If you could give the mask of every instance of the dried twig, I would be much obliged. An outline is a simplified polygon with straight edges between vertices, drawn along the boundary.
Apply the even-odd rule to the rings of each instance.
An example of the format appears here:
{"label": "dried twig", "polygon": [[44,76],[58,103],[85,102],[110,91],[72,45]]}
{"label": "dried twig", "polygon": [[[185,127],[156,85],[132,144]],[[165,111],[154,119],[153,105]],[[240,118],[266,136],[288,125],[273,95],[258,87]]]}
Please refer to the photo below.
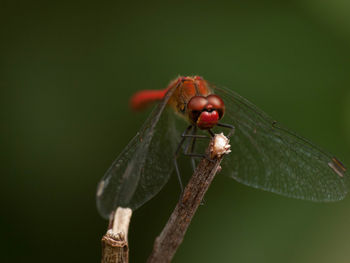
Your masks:
{"label": "dried twig", "polygon": [[128,244],[127,237],[130,220],[132,213],[131,208],[124,208],[118,207],[114,215],[114,218],[112,218],[110,228],[107,232],[103,237],[101,241],[102,243],[102,256],[101,263],[128,263],[128,253],[129,249]]}
{"label": "dried twig", "polygon": [[[148,263],[154,263],[159,262],[163,263],[170,262],[179,246],[182,242],[188,227],[197,209],[216,174],[220,169],[220,165],[223,154],[228,153],[229,149],[228,141],[224,135],[216,135],[214,139],[212,140],[210,150],[213,161],[206,159],[202,159],[189,182],[184,190],[182,197],[176,206],[166,225],[160,235],[156,238],[152,253],[148,259]],[[226,140],[221,151],[216,152],[216,147],[219,148],[216,139],[219,140],[218,144],[222,143],[222,140]],[[215,138],[218,136],[222,136],[220,138]]]}

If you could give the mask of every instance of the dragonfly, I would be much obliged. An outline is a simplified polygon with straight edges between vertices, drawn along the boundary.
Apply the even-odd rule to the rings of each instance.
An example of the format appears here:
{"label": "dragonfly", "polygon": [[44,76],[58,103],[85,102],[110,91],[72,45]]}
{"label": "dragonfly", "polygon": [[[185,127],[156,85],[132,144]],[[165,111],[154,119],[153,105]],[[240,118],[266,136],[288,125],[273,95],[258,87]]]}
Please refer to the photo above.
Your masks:
{"label": "dragonfly", "polygon": [[285,128],[267,114],[243,97],[229,89],[217,87],[199,76],[181,76],[173,80],[164,90],[145,90],[137,92],[131,99],[131,107],[137,110],[141,110],[158,101],[158,103],[137,134],[129,143],[112,164],[98,184],[97,195],[97,206],[99,213],[107,220],[117,207],[128,207],[135,210],[155,196],[164,187],[175,169],[181,185],[181,179],[176,160],[181,151],[190,158],[194,169],[196,164],[195,157],[205,157],[205,153],[195,153],[196,142],[212,136],[217,129],[226,130],[231,143],[231,153],[225,156],[221,164],[221,172],[241,183],[249,186],[289,197],[318,202],[328,202],[342,200],[348,192],[348,177],[346,169],[340,160],[331,154],[321,149],[308,140]]}

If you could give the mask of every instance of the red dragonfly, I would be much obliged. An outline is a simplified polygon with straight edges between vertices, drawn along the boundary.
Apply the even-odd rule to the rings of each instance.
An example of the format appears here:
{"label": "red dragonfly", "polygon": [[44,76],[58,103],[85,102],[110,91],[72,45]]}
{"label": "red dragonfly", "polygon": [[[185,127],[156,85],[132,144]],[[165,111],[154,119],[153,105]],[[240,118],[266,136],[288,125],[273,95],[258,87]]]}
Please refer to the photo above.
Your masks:
{"label": "red dragonfly", "polygon": [[[99,184],[97,192],[97,206],[101,215],[108,219],[110,215],[118,206],[136,209],[156,195],[167,182],[174,169],[178,176],[182,188],[180,175],[176,160],[181,151],[186,155],[190,156],[193,168],[195,168],[195,157],[206,157],[203,153],[195,153],[196,141],[215,135],[214,131],[226,130],[231,138],[231,153],[225,157],[221,165],[223,173],[246,185],[294,198],[323,202],[340,200],[344,198],[348,190],[346,168],[336,157],[322,150],[307,140],[283,127],[261,110],[247,100],[231,90],[216,87],[199,76],[177,77],[165,90],[146,90],[136,93],[131,99],[131,107],[137,110],[142,109],[159,100],[158,104],[140,130],[109,168]],[[185,120],[180,123],[177,119]]]}

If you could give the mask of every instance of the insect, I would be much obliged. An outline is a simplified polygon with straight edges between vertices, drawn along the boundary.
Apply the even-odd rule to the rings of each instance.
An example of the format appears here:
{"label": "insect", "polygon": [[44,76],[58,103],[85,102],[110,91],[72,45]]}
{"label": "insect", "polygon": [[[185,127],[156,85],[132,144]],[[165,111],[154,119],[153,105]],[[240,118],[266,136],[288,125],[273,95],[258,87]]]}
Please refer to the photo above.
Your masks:
{"label": "insect", "polygon": [[[128,207],[135,210],[157,194],[167,182],[174,169],[179,177],[179,171],[176,159],[181,150],[192,159],[192,167],[195,167],[194,157],[204,157],[203,153],[194,153],[197,141],[214,135],[213,129],[226,130],[231,142],[231,153],[225,157],[221,165],[223,173],[246,185],[290,197],[320,202],[334,201],[343,199],[348,191],[346,168],[336,157],[322,150],[307,140],[282,126],[250,102],[231,90],[216,87],[199,76],[177,77],[165,90],[147,90],[136,93],[131,100],[131,106],[135,109],[143,109],[155,101],[159,102],[139,131],[109,168],[100,182],[97,191],[97,206],[101,215],[107,219],[117,206]],[[179,115],[184,121],[180,124],[173,115]],[[198,135],[198,130],[203,132]]]}

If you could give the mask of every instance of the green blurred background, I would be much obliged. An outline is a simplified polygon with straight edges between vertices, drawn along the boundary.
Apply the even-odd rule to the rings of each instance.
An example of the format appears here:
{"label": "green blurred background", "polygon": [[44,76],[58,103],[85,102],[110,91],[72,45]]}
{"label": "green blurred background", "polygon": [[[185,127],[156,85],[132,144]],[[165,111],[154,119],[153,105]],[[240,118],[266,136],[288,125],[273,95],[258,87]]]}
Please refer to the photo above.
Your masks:
{"label": "green blurred background", "polygon": [[[99,180],[113,160],[137,131],[148,113],[136,114],[129,111],[128,99],[133,92],[147,88],[162,89],[177,75],[199,74],[214,83],[231,88],[250,100],[285,125],[337,155],[346,164],[350,165],[350,50],[350,5],[348,1],[305,0],[275,1],[158,1],[129,2],[61,1],[0,1],[1,42],[0,77],[2,115],[1,144],[2,161],[1,170],[0,262],[100,262],[100,239],[106,230],[107,222],[98,215],[95,205],[95,190]],[[173,262],[350,262],[350,197],[339,203],[321,204],[289,199],[241,185],[231,179],[218,175],[206,196],[205,205],[200,207]],[[144,262],[151,251],[153,241],[164,225],[178,198],[179,188],[176,179],[172,178],[163,191],[155,198],[134,213],[129,236],[131,262]],[[183,171],[190,175],[189,162],[184,162]]]}

